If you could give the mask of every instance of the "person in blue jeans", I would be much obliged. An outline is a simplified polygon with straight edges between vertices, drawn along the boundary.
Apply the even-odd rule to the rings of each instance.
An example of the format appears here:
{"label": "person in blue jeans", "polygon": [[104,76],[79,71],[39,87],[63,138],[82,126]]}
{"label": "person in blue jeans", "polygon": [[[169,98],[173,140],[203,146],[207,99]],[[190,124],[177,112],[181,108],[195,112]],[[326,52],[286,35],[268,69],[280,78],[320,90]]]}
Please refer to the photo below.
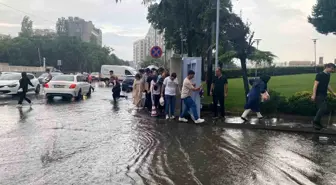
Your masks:
{"label": "person in blue jeans", "polygon": [[175,108],[176,98],[176,94],[178,87],[177,73],[172,73],[171,75],[165,78],[163,82],[163,86],[161,94],[162,97],[164,93],[165,101],[165,109],[166,119],[174,119],[175,117]]}
{"label": "person in blue jeans", "polygon": [[189,121],[185,118],[184,117],[188,112],[191,109],[192,112],[195,120],[193,121],[196,123],[202,123],[206,120],[199,118],[199,116],[197,111],[197,107],[193,99],[191,98],[193,90],[194,91],[200,91],[202,87],[201,86],[197,88],[195,86],[192,82],[191,80],[194,78],[195,73],[193,70],[189,70],[191,71],[188,71],[188,76],[184,79],[182,87],[181,98],[183,100],[185,107],[179,118],[179,121],[183,122],[187,122]]}

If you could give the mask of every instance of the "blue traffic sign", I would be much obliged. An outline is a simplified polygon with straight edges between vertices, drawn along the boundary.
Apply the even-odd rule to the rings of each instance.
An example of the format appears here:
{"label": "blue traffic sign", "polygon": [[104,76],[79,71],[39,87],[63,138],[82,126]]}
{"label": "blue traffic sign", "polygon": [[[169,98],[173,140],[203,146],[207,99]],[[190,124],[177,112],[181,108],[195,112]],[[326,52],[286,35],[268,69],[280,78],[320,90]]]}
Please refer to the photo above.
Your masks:
{"label": "blue traffic sign", "polygon": [[159,46],[155,46],[151,48],[150,53],[153,58],[160,58],[162,55],[163,54],[162,50]]}

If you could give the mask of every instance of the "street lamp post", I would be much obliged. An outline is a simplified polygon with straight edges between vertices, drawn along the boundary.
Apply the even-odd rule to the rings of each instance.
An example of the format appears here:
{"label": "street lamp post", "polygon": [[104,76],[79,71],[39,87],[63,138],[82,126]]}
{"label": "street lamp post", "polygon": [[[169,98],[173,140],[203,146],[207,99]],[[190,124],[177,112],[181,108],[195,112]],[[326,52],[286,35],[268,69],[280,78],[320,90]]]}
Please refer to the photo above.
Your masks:
{"label": "street lamp post", "polygon": [[317,65],[316,62],[317,62],[316,53],[316,43],[317,39],[312,39],[314,44],[314,57],[315,67]]}
{"label": "street lamp post", "polygon": [[219,42],[219,20],[220,10],[219,12],[220,8],[220,0],[217,0],[217,5],[216,20],[216,47],[215,62],[215,68],[219,67],[218,66],[218,58]]}
{"label": "street lamp post", "polygon": [[[257,46],[257,51],[259,47],[259,44],[262,39],[255,39]],[[258,74],[257,69],[257,62],[255,66],[256,68],[255,73],[255,77],[257,77],[257,72]]]}

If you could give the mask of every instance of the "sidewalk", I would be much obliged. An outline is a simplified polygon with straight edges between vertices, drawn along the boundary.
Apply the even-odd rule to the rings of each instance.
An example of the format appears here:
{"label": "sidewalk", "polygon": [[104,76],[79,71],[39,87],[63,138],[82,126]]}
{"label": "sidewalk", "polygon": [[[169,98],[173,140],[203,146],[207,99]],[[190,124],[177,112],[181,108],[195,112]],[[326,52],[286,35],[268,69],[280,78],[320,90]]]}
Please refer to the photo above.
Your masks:
{"label": "sidewalk", "polygon": [[[225,120],[221,119],[213,119],[212,116],[203,116],[207,124],[211,124],[222,127],[226,128],[230,128],[253,129],[258,129],[269,130],[289,132],[312,133],[317,133],[327,135],[336,135],[336,123],[330,124],[325,129],[318,131],[313,128],[310,120],[300,120],[295,117],[270,118],[266,118],[262,120],[255,118],[250,118],[248,122],[243,122],[240,117],[232,116],[228,116]],[[328,122],[328,120],[323,122],[324,127]]]}

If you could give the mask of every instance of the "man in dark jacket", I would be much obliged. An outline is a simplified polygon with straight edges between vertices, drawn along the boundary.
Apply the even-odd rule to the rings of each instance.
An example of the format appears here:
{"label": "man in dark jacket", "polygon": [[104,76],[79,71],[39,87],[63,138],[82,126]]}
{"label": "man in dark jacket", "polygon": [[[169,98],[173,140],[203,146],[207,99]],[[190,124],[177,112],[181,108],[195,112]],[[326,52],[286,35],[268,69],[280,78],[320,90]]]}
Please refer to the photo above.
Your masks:
{"label": "man in dark jacket", "polygon": [[26,97],[26,93],[28,92],[28,85],[32,86],[33,88],[34,86],[31,82],[29,78],[27,76],[26,72],[22,72],[21,75],[22,77],[19,82],[20,84],[19,89],[22,89],[22,92],[20,94],[20,98],[18,103],[18,107],[22,107],[22,103],[24,99],[30,104],[31,107],[31,100]]}

